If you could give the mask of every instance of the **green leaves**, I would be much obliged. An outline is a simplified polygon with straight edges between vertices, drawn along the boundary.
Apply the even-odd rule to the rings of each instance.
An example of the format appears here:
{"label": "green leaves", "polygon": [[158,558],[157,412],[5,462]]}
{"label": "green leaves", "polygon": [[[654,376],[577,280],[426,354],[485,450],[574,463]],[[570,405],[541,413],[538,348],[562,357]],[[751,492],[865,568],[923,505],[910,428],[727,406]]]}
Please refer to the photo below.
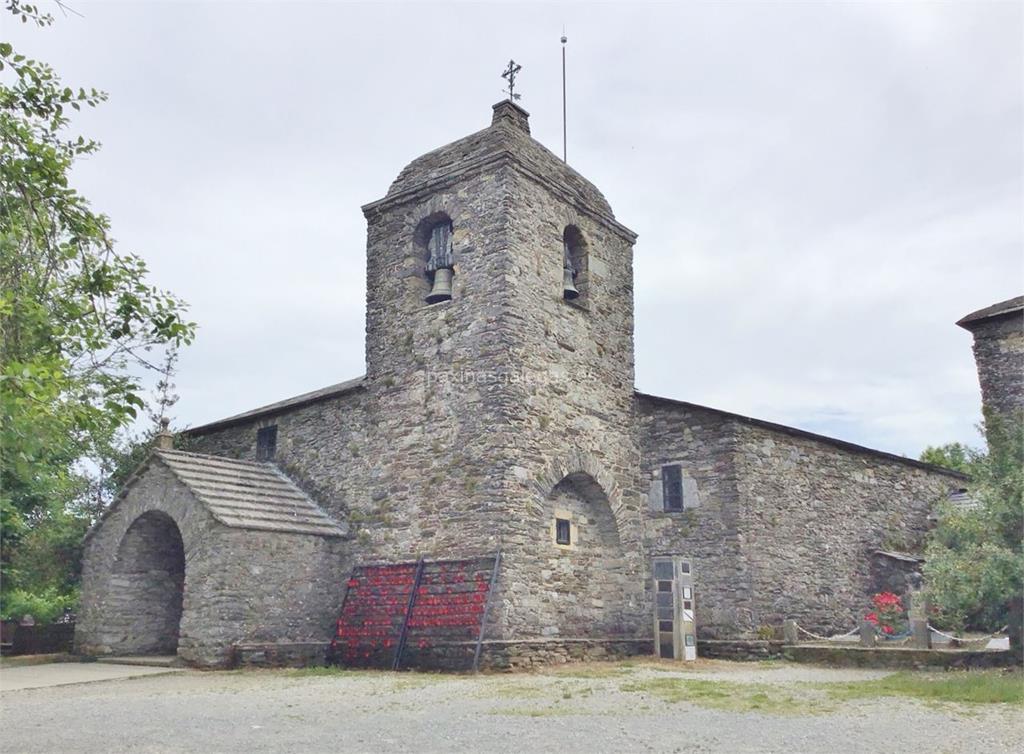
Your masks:
{"label": "green leaves", "polygon": [[[11,565],[31,540],[38,551],[46,551],[45,544],[32,539],[45,522],[62,536],[74,528],[60,517],[71,511],[95,511],[102,486],[95,478],[96,468],[106,468],[119,436],[147,406],[140,393],[138,373],[152,368],[149,351],[191,343],[195,329],[181,300],[151,284],[142,258],[115,250],[108,217],[94,211],[87,200],[73,188],[70,177],[75,161],[98,150],[98,143],[69,132],[68,112],[104,102],[106,94],[96,89],[64,85],[50,66],[17,53],[9,42],[0,43],[0,413],[0,567],[4,594],[20,586],[43,589],[43,582],[29,582],[32,570]],[[6,0],[7,11],[45,27],[52,19],[32,5],[16,0]],[[69,582],[55,586],[63,595]]]}
{"label": "green leaves", "polygon": [[973,453],[969,468],[973,477],[969,491],[975,506],[961,509],[948,505],[940,509],[938,524],[930,535],[924,569],[930,601],[938,612],[934,619],[944,627],[957,629],[972,628],[995,630],[1008,622],[1011,600],[1024,592],[1024,442],[1024,416],[1002,416],[988,415],[985,428],[988,444],[988,454]]}

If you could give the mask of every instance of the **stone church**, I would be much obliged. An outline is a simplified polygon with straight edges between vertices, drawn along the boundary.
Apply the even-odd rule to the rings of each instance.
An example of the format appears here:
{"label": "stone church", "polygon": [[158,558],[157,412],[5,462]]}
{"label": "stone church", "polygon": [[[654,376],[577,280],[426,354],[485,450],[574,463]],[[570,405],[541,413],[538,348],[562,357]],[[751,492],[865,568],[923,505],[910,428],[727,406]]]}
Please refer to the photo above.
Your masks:
{"label": "stone church", "polygon": [[481,631],[485,666],[645,651],[682,658],[695,640],[749,636],[790,616],[814,631],[846,630],[859,619],[871,590],[871,562],[878,552],[918,550],[934,505],[964,485],[962,476],[927,464],[801,430],[678,400],[639,393],[634,389],[633,250],[636,234],[618,220],[600,190],[531,137],[527,112],[508,100],[495,105],[490,126],[416,159],[402,170],[384,197],[363,207],[367,223],[366,375],[187,431],[173,450],[167,434],[87,537],[77,643],[82,653],[175,653],[187,663],[215,667],[234,663],[240,647],[328,647],[354,567],[502,554]]}

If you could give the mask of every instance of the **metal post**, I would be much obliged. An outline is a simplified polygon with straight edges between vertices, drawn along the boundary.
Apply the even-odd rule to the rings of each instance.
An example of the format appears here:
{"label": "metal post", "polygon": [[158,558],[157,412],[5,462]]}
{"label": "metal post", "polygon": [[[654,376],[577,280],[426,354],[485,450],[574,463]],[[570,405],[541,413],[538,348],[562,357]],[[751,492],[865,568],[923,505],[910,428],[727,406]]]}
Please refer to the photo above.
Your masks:
{"label": "metal post", "polygon": [[404,651],[407,637],[408,625],[416,599],[417,594],[421,581],[424,568],[424,560],[422,556],[417,561],[414,579],[402,624],[396,649],[392,665],[392,670],[398,670],[401,662],[401,657]]}
{"label": "metal post", "polygon": [[561,38],[562,48],[562,73],[563,95],[563,162],[567,162],[567,129],[566,86],[566,50],[565,46],[568,41],[563,28],[563,34]]}
{"label": "metal post", "polygon": [[499,550],[495,556],[495,560],[483,611],[480,621],[480,628],[477,642],[474,654],[472,669],[474,673],[478,672],[483,640],[486,626],[487,615],[489,610],[499,571],[501,559],[501,553]]}

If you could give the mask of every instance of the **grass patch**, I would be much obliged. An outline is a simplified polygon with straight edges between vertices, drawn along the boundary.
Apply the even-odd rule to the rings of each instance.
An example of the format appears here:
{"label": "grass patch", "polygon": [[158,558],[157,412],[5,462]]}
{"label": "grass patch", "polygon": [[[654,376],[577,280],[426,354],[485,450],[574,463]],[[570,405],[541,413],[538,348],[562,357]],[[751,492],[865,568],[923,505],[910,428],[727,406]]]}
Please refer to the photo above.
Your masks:
{"label": "grass patch", "polygon": [[328,676],[332,677],[346,675],[354,678],[360,672],[339,666],[311,666],[309,667],[287,669],[282,672],[289,677],[319,677]]}
{"label": "grass patch", "polygon": [[546,669],[540,674],[550,676],[586,679],[620,678],[633,672],[634,665],[606,663],[608,664],[578,665],[567,665],[557,669]]}
{"label": "grass patch", "polygon": [[533,686],[517,684],[509,684],[496,687],[484,687],[476,696],[486,698],[494,697],[501,698],[537,698],[551,694],[551,691],[538,686]]}
{"label": "grass patch", "polygon": [[686,702],[714,709],[742,712],[756,711],[768,714],[789,715],[812,714],[830,711],[833,707],[820,697],[794,693],[790,688],[768,684],[748,684],[723,681],[663,677],[640,679],[620,685],[621,691],[648,694],[672,703]]}
{"label": "grass patch", "polygon": [[897,696],[909,697],[926,701],[974,704],[1005,704],[1024,705],[1024,674],[1020,671],[962,671],[937,674],[914,672],[900,672],[875,681],[867,681],[816,685],[835,699],[845,700]]}

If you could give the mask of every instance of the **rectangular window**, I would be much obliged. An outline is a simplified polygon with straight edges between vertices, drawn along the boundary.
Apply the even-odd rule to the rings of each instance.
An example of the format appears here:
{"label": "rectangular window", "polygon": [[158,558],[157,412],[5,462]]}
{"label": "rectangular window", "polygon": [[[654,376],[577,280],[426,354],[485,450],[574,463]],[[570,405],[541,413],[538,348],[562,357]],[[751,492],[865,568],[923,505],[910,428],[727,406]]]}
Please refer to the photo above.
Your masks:
{"label": "rectangular window", "polygon": [[664,511],[682,511],[684,507],[682,482],[680,465],[676,464],[675,465],[663,466],[661,470],[662,475],[663,493],[663,507]]}
{"label": "rectangular window", "polygon": [[571,544],[571,535],[570,520],[560,518],[556,520],[556,543],[560,545],[567,545]]}
{"label": "rectangular window", "polygon": [[268,461],[273,459],[276,451],[277,425],[272,425],[258,429],[257,434],[257,447],[256,452],[257,460],[262,461]]}
{"label": "rectangular window", "polygon": [[654,564],[654,575],[656,579],[661,579],[670,580],[674,578],[674,572],[672,560],[656,560]]}

